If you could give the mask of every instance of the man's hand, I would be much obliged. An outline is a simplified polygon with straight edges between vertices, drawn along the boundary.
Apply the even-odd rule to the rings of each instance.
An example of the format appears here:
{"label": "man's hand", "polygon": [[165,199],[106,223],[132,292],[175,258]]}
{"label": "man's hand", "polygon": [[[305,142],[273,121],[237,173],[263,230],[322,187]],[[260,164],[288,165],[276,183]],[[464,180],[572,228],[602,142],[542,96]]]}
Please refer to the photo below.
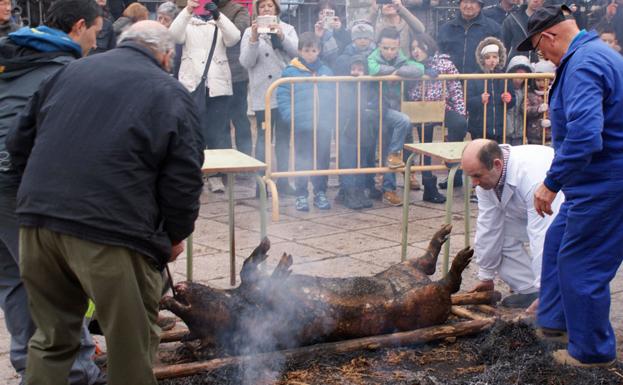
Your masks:
{"label": "man's hand", "polygon": [[511,102],[512,98],[512,96],[509,92],[505,92],[501,94],[501,100],[505,103],[507,104]]}
{"label": "man's hand", "polygon": [[538,310],[539,303],[539,299],[537,297],[537,299],[533,301],[531,305],[525,310],[526,313],[530,315],[535,315]]}
{"label": "man's hand", "polygon": [[181,241],[176,244],[172,245],[171,255],[168,262],[174,262],[177,258],[184,250],[184,245],[183,241]]}
{"label": "man's hand", "polygon": [[494,284],[493,280],[482,280],[469,292],[474,292],[493,291],[494,289]]}
{"label": "man's hand", "polygon": [[551,208],[551,204],[558,193],[550,191],[542,182],[534,193],[534,206],[538,214],[542,217],[546,214],[552,216],[553,212]]}
{"label": "man's hand", "polygon": [[485,92],[481,94],[482,103],[484,104],[488,104],[489,100],[490,94],[486,92]]}
{"label": "man's hand", "polygon": [[323,22],[321,21],[317,21],[314,27],[314,31],[315,35],[319,38],[322,38],[325,32]]}
{"label": "man's hand", "polygon": [[193,13],[194,9],[198,7],[199,5],[199,1],[197,0],[188,0],[187,3],[186,9],[187,9],[189,13]]}

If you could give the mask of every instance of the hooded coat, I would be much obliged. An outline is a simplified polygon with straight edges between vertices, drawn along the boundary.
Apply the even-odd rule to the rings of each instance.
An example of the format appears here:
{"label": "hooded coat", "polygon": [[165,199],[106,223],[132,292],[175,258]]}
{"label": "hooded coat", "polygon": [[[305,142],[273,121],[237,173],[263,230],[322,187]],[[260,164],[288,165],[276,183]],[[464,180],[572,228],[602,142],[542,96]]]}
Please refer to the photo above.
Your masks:
{"label": "hooded coat", "polygon": [[[486,80],[487,86],[485,90],[485,81],[481,80],[474,80],[468,81],[467,92],[467,108],[469,116],[468,129],[472,136],[481,137],[483,136],[485,106],[482,102],[482,94],[486,92],[489,94],[489,101],[486,105],[486,134],[488,138],[497,140],[501,142],[503,139],[503,134],[505,117],[509,109],[514,106],[514,97],[506,106],[501,99],[502,92],[512,92],[512,85],[508,81],[505,88],[505,81],[501,79],[495,80]],[[505,67],[507,57],[505,48],[502,42],[498,39],[494,37],[488,37],[481,41],[478,45],[475,51],[475,59],[480,68],[480,73],[486,73],[484,65],[484,57],[480,53],[485,46],[493,44],[497,45],[499,49],[499,63],[492,73],[502,73]]]}
{"label": "hooded coat", "polygon": [[42,26],[34,30],[26,28],[0,39],[0,107],[0,160],[0,173],[10,178],[14,184],[19,183],[19,178],[11,163],[10,157],[6,148],[6,137],[10,128],[16,125],[18,115],[24,108],[41,83],[64,66],[82,55],[80,46],[73,42],[66,34],[61,31]]}
{"label": "hooded coat", "polygon": [[[220,0],[218,3],[218,9],[223,14],[237,27],[241,34],[250,26],[251,21],[248,9],[244,6],[236,2],[229,0]],[[236,45],[226,48],[226,53],[232,77],[232,83],[246,81],[249,79],[247,70],[240,63],[239,59],[241,52],[241,45],[239,41]]]}

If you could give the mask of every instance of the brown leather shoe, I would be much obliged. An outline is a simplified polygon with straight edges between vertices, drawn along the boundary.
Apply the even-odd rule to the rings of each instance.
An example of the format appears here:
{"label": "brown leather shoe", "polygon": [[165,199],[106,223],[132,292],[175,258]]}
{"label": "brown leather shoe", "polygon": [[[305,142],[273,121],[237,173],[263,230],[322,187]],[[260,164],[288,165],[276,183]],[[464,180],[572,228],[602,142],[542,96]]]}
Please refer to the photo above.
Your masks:
{"label": "brown leather shoe", "polygon": [[416,175],[412,174],[411,173],[410,180],[410,189],[413,190],[420,190],[421,188],[421,186],[418,179],[417,179]]}
{"label": "brown leather shoe", "polygon": [[393,153],[388,155],[387,160],[387,166],[392,169],[400,168],[405,166],[405,164],[402,159],[402,157],[400,153]]}
{"label": "brown leather shoe", "polygon": [[394,206],[398,206],[402,205],[402,201],[398,194],[394,191],[385,191],[383,195],[383,202],[390,205]]}
{"label": "brown leather shoe", "polygon": [[616,359],[607,362],[599,363],[583,363],[571,356],[566,349],[560,349],[562,350],[557,350],[552,353],[552,356],[555,362],[559,363],[558,364],[571,366],[585,368],[604,367],[608,367],[613,365],[616,363]]}

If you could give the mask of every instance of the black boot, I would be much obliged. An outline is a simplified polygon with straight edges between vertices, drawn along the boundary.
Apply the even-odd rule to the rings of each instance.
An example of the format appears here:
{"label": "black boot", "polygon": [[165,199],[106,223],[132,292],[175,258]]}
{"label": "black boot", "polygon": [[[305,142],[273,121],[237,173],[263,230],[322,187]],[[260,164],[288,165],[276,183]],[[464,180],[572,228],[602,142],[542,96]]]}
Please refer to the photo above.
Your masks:
{"label": "black boot", "polygon": [[354,210],[359,210],[363,208],[362,203],[357,194],[357,189],[350,186],[346,188],[343,188],[344,192],[343,205],[348,208]]}
{"label": "black boot", "polygon": [[440,204],[446,202],[446,197],[438,192],[436,184],[437,180],[436,176],[422,176],[423,194],[423,200],[428,202]]}
{"label": "black boot", "polygon": [[[454,181],[454,188],[461,187],[463,184],[463,180],[462,176],[463,176],[462,170],[457,170],[455,174]],[[443,181],[438,184],[439,188],[443,189],[447,189],[447,178]]]}
{"label": "black boot", "polygon": [[355,194],[358,200],[361,207],[364,208],[369,208],[373,207],[373,201],[365,195],[364,189],[355,187]]}

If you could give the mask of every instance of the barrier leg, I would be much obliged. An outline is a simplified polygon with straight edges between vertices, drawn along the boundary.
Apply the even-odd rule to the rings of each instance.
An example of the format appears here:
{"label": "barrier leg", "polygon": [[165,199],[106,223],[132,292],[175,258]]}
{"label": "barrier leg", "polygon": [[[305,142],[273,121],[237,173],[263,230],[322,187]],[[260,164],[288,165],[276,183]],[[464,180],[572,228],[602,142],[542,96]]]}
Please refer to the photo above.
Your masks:
{"label": "barrier leg", "polygon": [[416,153],[412,153],[408,158],[405,165],[404,178],[403,204],[402,219],[402,230],[401,253],[401,261],[405,261],[406,257],[408,234],[408,216],[410,197],[410,184],[411,166]]}
{"label": "barrier leg", "polygon": [[228,208],[229,220],[229,235],[230,257],[230,285],[234,286],[236,282],[235,271],[235,228],[234,205],[234,182],[235,174],[231,173],[227,175],[227,186],[229,206]]}
{"label": "barrier leg", "polygon": [[259,175],[256,174],[255,177],[258,184],[259,191],[260,197],[259,195],[260,205],[259,209],[260,211],[260,242],[265,237],[267,233],[266,214],[266,199],[267,201],[266,192],[266,185],[263,178]]}
{"label": "barrier leg", "polygon": [[[447,184],[446,210],[445,223],[449,225],[452,221],[453,192],[454,184],[454,177],[459,166],[459,164],[454,165],[456,166],[451,167],[449,172]],[[444,276],[448,273],[449,261],[450,237],[445,243],[444,248],[443,271]]]}
{"label": "barrier leg", "polygon": [[186,241],[186,252],[187,256],[186,267],[186,280],[190,282],[191,281],[193,280],[193,234],[192,234],[190,235],[189,235]]}

